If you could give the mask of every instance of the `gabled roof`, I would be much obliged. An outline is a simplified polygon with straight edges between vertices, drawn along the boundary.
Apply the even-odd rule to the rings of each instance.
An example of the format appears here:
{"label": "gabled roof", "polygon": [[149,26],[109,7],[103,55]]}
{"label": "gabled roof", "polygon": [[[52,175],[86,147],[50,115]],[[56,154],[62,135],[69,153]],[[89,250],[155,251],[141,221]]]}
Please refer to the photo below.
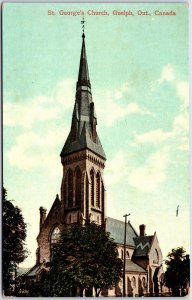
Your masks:
{"label": "gabled roof", "polygon": [[31,268],[25,273],[23,275],[28,277],[32,277],[36,276],[36,274],[39,270],[41,266],[40,265],[36,265]]}
{"label": "gabled roof", "polygon": [[128,272],[133,272],[146,273],[146,270],[141,267],[132,261],[133,260],[127,259],[126,262],[125,267],[125,271]]}
{"label": "gabled roof", "polygon": [[147,256],[151,247],[151,246],[154,236],[139,236],[141,237],[136,237],[134,238],[135,246],[136,247],[134,253],[134,257],[145,256]]}
{"label": "gabled roof", "polygon": [[28,268],[30,267],[26,268],[20,268],[20,266],[17,270],[17,276],[25,275],[31,268],[32,267]]}
{"label": "gabled roof", "polygon": [[55,209],[59,209],[61,205],[61,200],[59,198],[58,194],[57,194],[55,199],[47,216],[44,223],[46,223],[46,220],[48,220],[49,216],[53,213]]}
{"label": "gabled roof", "polygon": [[[111,237],[113,238],[116,243],[120,244],[124,244],[124,234],[125,226],[124,222],[119,220],[108,217],[107,216],[106,230],[111,233]],[[137,233],[136,232],[130,223],[130,222],[127,223],[126,234],[126,245],[134,247],[134,245],[135,247],[134,238],[138,237]]]}

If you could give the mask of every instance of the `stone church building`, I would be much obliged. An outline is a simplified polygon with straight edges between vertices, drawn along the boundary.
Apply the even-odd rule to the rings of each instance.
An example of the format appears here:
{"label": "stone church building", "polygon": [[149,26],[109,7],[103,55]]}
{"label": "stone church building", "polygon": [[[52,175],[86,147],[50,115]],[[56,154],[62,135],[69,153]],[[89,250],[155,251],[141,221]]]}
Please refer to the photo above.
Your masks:
{"label": "stone church building", "polygon": [[[40,280],[48,269],[47,264],[50,260],[51,247],[57,240],[62,229],[69,224],[76,222],[83,224],[87,221],[93,221],[98,224],[105,226],[106,231],[110,232],[118,247],[119,257],[124,259],[124,230],[125,226],[124,222],[108,217],[106,217],[106,196],[104,178],[104,171],[106,160],[106,156],[97,132],[97,118],[94,103],[92,99],[91,85],[89,75],[85,44],[85,36],[83,32],[78,79],[76,86],[76,94],[73,112],[70,132],[61,152],[61,162],[63,169],[63,174],[60,197],[57,195],[49,212],[47,213],[45,208],[40,207],[40,229],[37,237],[38,247],[36,253],[36,264],[25,275],[29,283]],[[126,262],[125,267],[126,277],[125,279],[127,296],[141,296],[147,294],[154,294],[157,287],[161,290],[161,280],[163,275],[162,264],[162,255],[158,240],[156,233],[150,237],[145,234],[145,225],[140,225],[139,235],[130,222],[128,221],[126,231]],[[113,296],[118,296],[122,295],[123,289],[123,281],[121,280],[118,286],[108,290],[104,295]]]}

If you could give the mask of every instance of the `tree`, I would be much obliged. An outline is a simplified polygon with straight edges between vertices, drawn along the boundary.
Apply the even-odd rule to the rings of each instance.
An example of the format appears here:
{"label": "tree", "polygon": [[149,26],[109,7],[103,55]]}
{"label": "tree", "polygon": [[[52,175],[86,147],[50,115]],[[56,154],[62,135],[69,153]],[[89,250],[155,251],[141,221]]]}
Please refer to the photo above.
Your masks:
{"label": "tree", "polygon": [[52,252],[52,259],[50,265],[50,271],[48,272],[43,284],[43,296],[73,296],[78,294],[82,296],[83,290],[87,291],[87,296],[91,296],[92,293],[88,294],[94,287],[96,296],[98,297],[102,289],[108,289],[108,288],[116,285],[119,281],[122,274],[122,261],[118,257],[118,253],[116,245],[110,235],[101,226],[92,223],[81,226],[78,224],[73,224],[69,226],[61,233],[60,240],[55,245]]}
{"label": "tree", "polygon": [[167,256],[168,259],[165,262],[166,266],[167,264],[167,269],[165,273],[165,277],[164,278],[166,286],[172,289],[172,296],[180,296],[180,289],[184,289],[186,287],[186,283],[189,282],[190,278],[190,263],[189,258],[186,254],[186,251],[182,248],[184,247],[179,247],[177,248],[172,250]]}
{"label": "tree", "polygon": [[13,275],[15,272],[17,265],[23,261],[27,256],[27,250],[25,249],[26,229],[26,225],[23,218],[21,211],[18,207],[13,205],[11,201],[7,200],[7,191],[3,186],[2,197],[2,212],[3,216],[2,223],[2,251],[3,259],[2,263],[3,279],[3,289],[6,296],[10,293],[11,286],[13,279]]}

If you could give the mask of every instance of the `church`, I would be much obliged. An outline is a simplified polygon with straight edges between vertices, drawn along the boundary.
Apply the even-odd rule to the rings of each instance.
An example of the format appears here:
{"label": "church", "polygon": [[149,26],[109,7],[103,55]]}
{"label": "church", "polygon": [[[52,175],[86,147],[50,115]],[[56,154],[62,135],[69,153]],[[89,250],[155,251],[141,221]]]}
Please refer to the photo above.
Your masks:
{"label": "church", "polygon": [[[85,36],[83,31],[78,79],[76,85],[76,94],[71,124],[71,128],[67,139],[60,154],[63,173],[60,196],[57,194],[55,199],[49,212],[44,208],[40,206],[40,226],[37,238],[38,247],[36,253],[36,264],[24,275],[28,282],[40,281],[44,275],[48,270],[48,264],[50,260],[51,246],[56,243],[60,233],[65,226],[74,223],[84,224],[88,221],[104,226],[116,243],[118,248],[119,257],[123,260],[125,259],[125,293],[127,297],[155,295],[158,289],[161,293],[163,273],[162,264],[163,259],[162,254],[156,233],[149,236],[145,233],[145,225],[141,224],[139,228],[139,233],[135,230],[129,220],[126,226],[126,247],[124,247],[124,239],[125,223],[121,221],[106,216],[106,189],[104,179],[104,171],[106,160],[106,156],[97,132],[97,119],[95,105],[92,99],[91,85],[88,68],[88,64],[86,55]],[[102,296],[122,296],[123,290],[123,278],[117,286],[103,292]]]}

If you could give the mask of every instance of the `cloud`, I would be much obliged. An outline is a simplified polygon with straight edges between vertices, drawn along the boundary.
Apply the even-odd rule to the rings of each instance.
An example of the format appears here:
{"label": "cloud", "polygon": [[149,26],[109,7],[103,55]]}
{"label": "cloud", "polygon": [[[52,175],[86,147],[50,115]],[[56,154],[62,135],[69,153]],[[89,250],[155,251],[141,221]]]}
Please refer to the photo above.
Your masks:
{"label": "cloud", "polygon": [[151,89],[152,91],[158,86],[165,82],[172,82],[174,81],[176,77],[176,73],[173,65],[169,64],[168,64],[164,66],[163,66],[160,77],[156,81],[151,84]]}
{"label": "cloud", "polygon": [[138,135],[135,136],[134,143],[139,144],[151,143],[164,142],[171,139],[170,138],[174,135],[173,134],[172,132],[166,132],[161,128],[160,128]]}
{"label": "cloud", "polygon": [[17,136],[15,145],[5,154],[11,166],[13,166],[25,171],[30,170],[41,167],[47,168],[53,172],[56,168],[55,167],[58,163],[59,153],[56,152],[58,145],[62,147],[61,143],[65,141],[67,135],[63,128],[59,128],[55,127],[45,132],[40,134],[40,132],[36,133],[32,131],[25,132]]}
{"label": "cloud", "polygon": [[118,151],[114,156],[113,158],[107,161],[106,169],[105,172],[105,176],[106,186],[111,186],[120,182],[126,178],[127,174],[127,162],[126,157],[123,151]]}
{"label": "cloud", "polygon": [[125,152],[124,151],[120,151],[115,154],[112,159],[108,161],[105,172],[105,177],[106,185],[110,192],[115,185],[123,182],[128,184],[133,187],[142,192],[153,192],[159,188],[159,185],[166,181],[166,173],[170,160],[170,151],[169,147],[164,147],[161,151],[157,151],[148,157],[145,162],[142,166],[136,167],[129,162]]}
{"label": "cloud", "polygon": [[62,80],[57,84],[56,91],[56,104],[57,102],[63,105],[62,109],[65,108],[69,109],[73,107],[74,106],[75,98],[75,83],[74,79],[69,78],[67,79]]}
{"label": "cloud", "polygon": [[127,81],[125,82],[124,82],[120,88],[116,90],[115,89],[114,95],[116,99],[121,99],[123,96],[123,94],[131,91],[131,83]]}
{"label": "cloud", "polygon": [[[58,120],[62,113],[72,109],[75,99],[75,83],[73,79],[68,78],[58,82],[51,96],[49,95],[41,95],[30,99],[23,99],[19,102],[4,101],[4,126],[18,126],[24,128],[31,129],[35,123]],[[109,127],[113,126],[116,122],[133,114],[152,115],[146,108],[141,106],[137,103],[132,101],[125,101],[129,98],[133,98],[133,89],[131,83],[126,81],[119,88],[115,89],[101,91],[100,93],[96,93],[94,99],[99,118],[105,120],[105,125]]]}
{"label": "cloud", "polygon": [[178,95],[179,96],[181,100],[183,105],[183,109],[188,109],[189,103],[189,83],[186,81],[179,81],[178,83],[177,81],[176,87]]}
{"label": "cloud", "polygon": [[173,65],[169,64],[165,65],[167,66],[164,66],[162,70],[160,79],[158,80],[159,84],[160,84],[165,81],[173,81],[175,78],[175,71]]}
{"label": "cloud", "polygon": [[173,126],[174,124],[174,130],[177,131],[175,132],[182,131],[183,134],[184,132],[188,131],[189,127],[189,123],[188,114],[183,114],[185,113],[177,115],[174,119]]}
{"label": "cloud", "polygon": [[4,112],[3,117],[5,127],[6,126],[19,126],[27,128],[31,128],[34,123],[37,122],[42,122],[55,119],[59,111],[59,109],[57,106],[53,106],[49,107],[50,100],[48,97],[44,96],[39,96],[35,98],[21,103],[9,103],[11,102],[4,103],[4,107],[3,108]]}
{"label": "cloud", "polygon": [[117,89],[113,89],[110,91],[102,91],[101,93],[97,93],[94,98],[95,98],[96,107],[97,111],[97,114],[99,118],[105,120],[105,124],[107,127],[111,127],[116,123],[124,118],[125,118],[133,114],[148,115],[152,115],[152,113],[144,107],[135,102],[130,101],[133,97],[134,92],[133,91],[131,87],[131,83],[125,82],[122,86]]}
{"label": "cloud", "polygon": [[[161,143],[169,143],[170,145],[173,141],[177,142],[179,150],[185,151],[189,149],[189,140],[188,136],[189,130],[189,116],[188,112],[189,100],[189,83],[186,81],[180,81],[175,80],[174,83],[176,93],[180,100],[180,105],[178,114],[174,118],[172,122],[172,129],[169,131],[165,131],[161,128],[160,128],[136,135],[132,144],[134,146],[140,144],[152,144]],[[163,78],[170,81],[175,79],[174,73],[172,68],[169,64],[167,67],[163,68],[161,79],[160,81],[162,82]]]}
{"label": "cloud", "polygon": [[40,123],[52,120],[58,119],[59,114],[63,112],[63,110],[71,109],[74,104],[74,80],[69,78],[61,81],[57,84],[52,96],[42,95],[36,97],[23,100],[19,102],[11,102],[5,101],[3,107],[4,112],[3,114],[4,126],[18,126],[30,129],[36,122]]}
{"label": "cloud", "polygon": [[152,192],[156,190],[160,184],[164,182],[166,179],[166,170],[170,160],[169,149],[165,148],[160,151],[158,151],[149,157],[145,164],[146,165],[140,166],[142,167],[133,168],[128,177],[128,181],[131,186],[135,187],[135,188],[144,192]]}

